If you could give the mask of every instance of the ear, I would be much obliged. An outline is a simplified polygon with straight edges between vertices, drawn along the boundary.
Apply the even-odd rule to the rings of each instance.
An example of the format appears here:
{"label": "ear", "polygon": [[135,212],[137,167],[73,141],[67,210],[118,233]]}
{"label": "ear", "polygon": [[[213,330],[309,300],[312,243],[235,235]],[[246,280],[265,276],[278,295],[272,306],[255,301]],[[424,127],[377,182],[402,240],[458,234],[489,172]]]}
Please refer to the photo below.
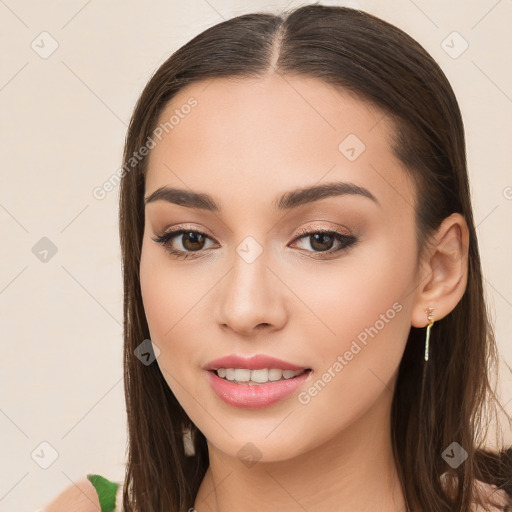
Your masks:
{"label": "ear", "polygon": [[429,324],[425,310],[429,306],[433,308],[432,317],[434,321],[439,320],[450,313],[460,301],[466,289],[468,268],[469,231],[464,217],[458,213],[455,213],[444,219],[429,245],[425,250],[420,266],[417,286],[411,314],[411,322],[414,327],[424,327]]}

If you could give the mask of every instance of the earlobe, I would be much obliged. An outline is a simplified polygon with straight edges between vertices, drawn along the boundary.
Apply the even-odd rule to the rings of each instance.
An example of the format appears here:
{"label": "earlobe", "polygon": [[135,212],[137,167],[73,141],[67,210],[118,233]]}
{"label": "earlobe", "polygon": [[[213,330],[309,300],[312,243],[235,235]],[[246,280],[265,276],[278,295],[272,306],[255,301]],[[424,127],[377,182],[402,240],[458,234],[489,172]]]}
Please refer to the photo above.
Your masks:
{"label": "earlobe", "polygon": [[434,321],[438,321],[452,311],[461,299],[465,291],[467,283],[468,263],[469,231],[464,217],[458,213],[454,213],[444,219],[433,239],[431,246],[426,253],[420,268],[420,278],[412,311],[411,324],[415,327],[424,327],[429,324],[425,310],[429,307],[433,308],[432,314]]}

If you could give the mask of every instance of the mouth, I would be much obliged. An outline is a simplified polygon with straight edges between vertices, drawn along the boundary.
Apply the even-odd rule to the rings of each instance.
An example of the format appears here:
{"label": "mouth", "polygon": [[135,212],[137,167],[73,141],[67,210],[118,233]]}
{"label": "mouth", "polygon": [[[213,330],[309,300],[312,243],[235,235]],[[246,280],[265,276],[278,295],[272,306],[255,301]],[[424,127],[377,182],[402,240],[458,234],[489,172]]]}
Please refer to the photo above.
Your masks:
{"label": "mouth", "polygon": [[219,368],[214,370],[208,370],[212,373],[222,379],[235,384],[244,384],[252,386],[257,385],[268,384],[273,382],[286,381],[291,380],[304,374],[313,371],[309,368],[301,370],[292,370],[273,368],[252,369],[240,368]]}
{"label": "mouth", "polygon": [[267,368],[250,369],[246,368],[219,368],[209,369],[205,372],[209,384],[212,390],[222,401],[231,406],[238,408],[256,409],[269,407],[282,401],[297,392],[311,380],[312,369],[306,368],[291,370],[287,369]]}

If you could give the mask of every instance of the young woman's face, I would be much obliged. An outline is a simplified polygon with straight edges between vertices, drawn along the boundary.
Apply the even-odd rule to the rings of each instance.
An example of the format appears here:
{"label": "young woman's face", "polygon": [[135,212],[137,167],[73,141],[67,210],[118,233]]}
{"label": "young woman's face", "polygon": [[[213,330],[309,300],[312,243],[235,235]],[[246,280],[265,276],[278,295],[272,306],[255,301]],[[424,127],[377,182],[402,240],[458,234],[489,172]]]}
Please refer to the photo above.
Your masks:
{"label": "young woman's face", "polygon": [[[382,419],[388,416],[396,374],[411,325],[411,311],[418,279],[414,217],[414,188],[391,148],[391,125],[380,111],[317,80],[274,76],[264,79],[216,80],[193,84],[174,97],[161,116],[149,160],[145,197],[154,197],[146,205],[140,277],[143,301],[152,341],[160,350],[157,362],[174,395],[211,444],[230,456],[245,455],[263,461],[287,460],[335,438],[365,435],[369,428],[382,428]],[[272,357],[311,371],[284,382],[271,381],[266,384],[230,383],[206,368],[213,361],[231,354],[246,358],[259,354]],[[244,362],[213,363],[213,367],[246,369],[227,377],[259,380],[281,378],[282,363],[260,362],[255,368],[275,370],[249,373]],[[186,231],[167,237],[166,245],[153,240],[174,229]],[[181,191],[154,196],[163,186]]]}

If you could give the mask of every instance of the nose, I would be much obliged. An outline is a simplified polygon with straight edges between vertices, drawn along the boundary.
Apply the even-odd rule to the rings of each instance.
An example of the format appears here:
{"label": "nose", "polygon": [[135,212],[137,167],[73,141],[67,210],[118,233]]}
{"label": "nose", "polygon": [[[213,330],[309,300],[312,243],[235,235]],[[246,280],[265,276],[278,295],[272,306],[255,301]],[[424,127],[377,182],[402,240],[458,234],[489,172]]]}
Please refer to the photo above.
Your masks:
{"label": "nose", "polygon": [[286,294],[287,288],[279,278],[276,270],[270,268],[266,259],[263,254],[250,264],[237,254],[234,257],[233,267],[224,279],[222,284],[218,287],[215,299],[216,305],[216,321],[221,327],[230,329],[241,335],[249,336],[263,330],[271,331],[282,329],[288,318]]}

